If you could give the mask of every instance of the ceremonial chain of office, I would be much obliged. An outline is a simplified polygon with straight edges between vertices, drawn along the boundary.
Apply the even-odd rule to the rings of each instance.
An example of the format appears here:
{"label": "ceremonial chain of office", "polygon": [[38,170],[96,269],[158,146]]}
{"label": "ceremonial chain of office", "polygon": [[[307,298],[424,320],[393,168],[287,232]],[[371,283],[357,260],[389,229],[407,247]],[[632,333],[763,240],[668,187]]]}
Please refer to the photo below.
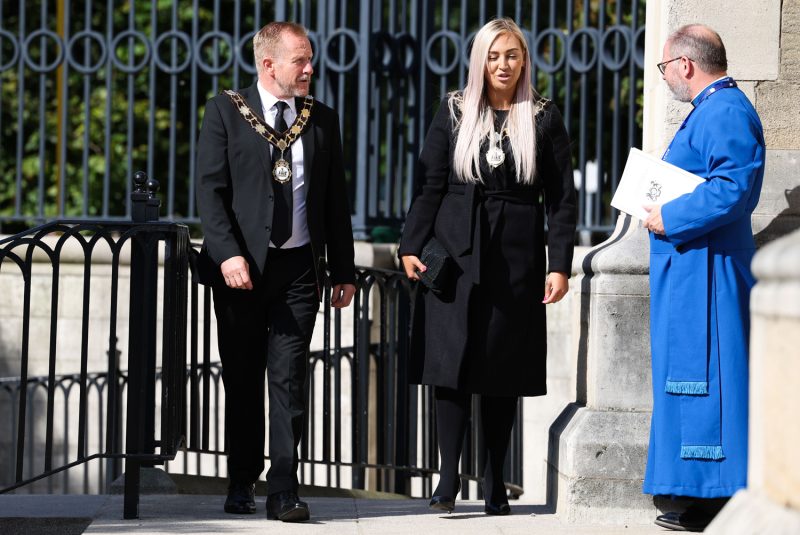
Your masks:
{"label": "ceremonial chain of office", "polygon": [[224,93],[228,95],[242,116],[258,134],[281,152],[281,157],[275,164],[273,175],[277,182],[284,183],[291,179],[291,169],[289,163],[284,160],[283,156],[286,149],[291,146],[304,131],[310,118],[314,100],[312,96],[306,96],[303,101],[302,107],[291,126],[283,133],[278,132],[267,124],[249,107],[240,94],[232,90],[225,90]]}

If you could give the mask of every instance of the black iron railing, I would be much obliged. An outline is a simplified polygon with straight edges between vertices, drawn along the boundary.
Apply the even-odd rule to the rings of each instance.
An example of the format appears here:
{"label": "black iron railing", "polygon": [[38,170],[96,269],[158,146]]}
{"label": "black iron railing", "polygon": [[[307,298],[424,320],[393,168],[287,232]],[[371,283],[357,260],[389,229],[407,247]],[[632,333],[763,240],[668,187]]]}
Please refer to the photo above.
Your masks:
{"label": "black iron railing", "polygon": [[[332,309],[329,304],[330,284],[326,285],[322,309],[315,328],[322,339],[316,338],[315,349],[309,355],[309,408],[301,448],[300,482],[309,485],[376,490],[411,495],[430,495],[431,477],[439,467],[431,388],[408,384],[406,375],[409,325],[416,288],[398,271],[358,267],[356,283],[357,290],[351,309]],[[168,463],[168,472],[218,476],[224,476],[224,393],[216,347],[211,346],[211,293],[208,288],[192,285],[189,309],[192,327],[188,370],[187,449],[180,460]],[[522,434],[520,405],[505,477],[512,495],[522,494]],[[471,432],[479,425],[479,411],[475,409],[462,463],[464,480],[479,480],[484,467],[478,454],[478,433]],[[414,492],[411,482],[415,477],[422,482]],[[464,484],[464,497],[470,496],[469,488]]]}
{"label": "black iron railing", "polygon": [[[412,495],[411,478],[420,478],[422,485],[416,494],[427,495],[431,490],[431,477],[437,469],[435,426],[430,388],[408,385],[405,376],[406,338],[400,334],[408,328],[409,283],[398,272],[360,267],[352,329],[356,344],[343,346],[342,312],[325,305],[322,316],[323,347],[310,353],[309,408],[305,434],[301,443],[301,483],[312,485],[380,490]],[[16,461],[0,468],[0,473],[10,474],[21,462],[25,469],[8,491],[44,478],[40,484],[27,486],[29,492],[105,492],[122,471],[120,461],[125,436],[121,416],[123,407],[113,402],[113,397],[129,400],[128,373],[117,368],[112,372],[44,376],[0,379],[0,405],[8,410],[1,428],[12,438],[11,449],[18,452]],[[210,291],[192,283],[190,304],[189,359],[185,374],[186,398],[172,407],[185,413],[165,418],[164,398],[156,397],[160,409],[143,411],[161,416],[161,437],[170,436],[169,422],[184,422],[170,433],[187,437],[179,460],[165,463],[169,472],[224,477],[224,391],[215,347],[211,347]],[[518,496],[522,490],[522,427],[515,427],[506,477],[511,493]],[[477,455],[477,442],[469,439],[463,462],[463,478],[478,480],[483,468]],[[48,428],[61,417],[66,424],[56,438],[52,430],[43,437],[35,423],[45,416]],[[109,460],[92,469],[87,466],[76,476],[64,469],[101,456]],[[84,443],[97,445],[94,455],[71,456],[81,435]],[[72,411],[87,415],[77,434],[69,424]],[[61,408],[51,416],[39,413],[36,406],[43,401]],[[155,392],[167,390],[162,368],[155,371]],[[24,440],[19,439],[18,415],[23,413],[27,423]],[[79,408],[89,393],[94,395],[93,411]],[[58,441],[58,454],[42,456],[42,441],[49,452]],[[110,365],[119,366],[119,354],[109,356]],[[172,461],[173,455],[155,460]],[[60,479],[46,476],[60,472]],[[36,473],[36,466],[44,466],[44,471]],[[20,403],[28,408],[20,413]],[[470,496],[467,485],[463,495]],[[8,476],[0,484],[9,484]]]}
{"label": "black iron railing", "polygon": [[[132,193],[134,222],[65,221],[49,223],[0,241],[0,276],[9,291],[1,306],[19,312],[18,333],[12,333],[14,322],[3,340],[16,340],[12,348],[0,348],[0,364],[13,364],[16,377],[0,381],[0,492],[27,490],[104,492],[120,474],[125,473],[125,518],[138,517],[139,467],[171,462],[180,452],[183,462],[169,464],[169,470],[220,476],[225,446],[220,369],[212,335],[211,290],[189,280],[189,260],[192,250],[186,226],[158,221],[157,183],[137,172]],[[409,328],[416,288],[398,271],[358,267],[354,304],[345,311],[329,307],[330,283],[326,284],[316,350],[310,354],[310,403],[301,451],[301,480],[308,484],[412,493],[412,478],[422,478],[419,494],[428,495],[437,464],[435,428],[430,388],[408,385],[406,374]],[[522,493],[522,438],[520,425],[516,426],[506,477],[513,495]],[[468,434],[462,468],[463,478],[477,480],[482,472],[477,433]],[[76,467],[83,468],[81,476],[72,476]],[[88,466],[93,460],[101,461],[96,469]],[[69,341],[60,335],[70,329]],[[473,429],[481,424],[475,415]]]}
{"label": "black iron railing", "polygon": [[[8,278],[10,288],[22,287],[21,304],[8,299],[7,307],[21,306],[17,389],[3,385],[15,414],[11,416],[9,464],[12,472],[7,475],[3,491],[14,489],[96,459],[107,460],[106,478],[119,476],[119,465],[113,461],[125,458],[125,518],[138,517],[139,467],[172,459],[183,442],[182,410],[185,380],[189,235],[186,225],[158,222],[157,182],[137,172],[132,196],[134,222],[58,221],[0,240],[0,274],[19,274]],[[62,295],[80,296],[69,304],[79,310],[70,310],[73,344],[70,350],[79,352],[78,358],[60,349],[59,327],[64,330]],[[61,269],[70,253],[81,261],[82,273],[74,277],[81,286],[80,292],[62,286]],[[91,355],[96,329],[108,338],[107,359],[101,373],[89,375],[89,364],[98,365],[98,355]],[[55,432],[62,421],[55,416],[56,404],[63,406],[65,434],[71,420],[78,420],[73,445]],[[120,329],[128,331],[127,374],[123,375],[116,338]],[[128,292],[120,288],[120,268],[125,255],[130,255]],[[93,272],[101,264],[110,268],[106,288],[94,283]],[[45,418],[35,418],[35,397],[39,387],[44,389]],[[127,325],[118,322],[123,298],[129,302]],[[89,444],[90,422],[98,417],[97,442]],[[70,359],[76,372],[63,378],[57,372]],[[47,376],[30,380],[30,369],[46,369]],[[156,402],[156,368],[161,367],[159,403]],[[35,441],[37,426],[44,425],[43,440]],[[89,390],[93,386],[103,394],[93,401]],[[61,462],[55,461],[54,451],[59,446],[63,453]],[[73,385],[77,392],[77,403],[69,403]],[[49,299],[33,299],[34,291],[43,292]],[[162,333],[160,345],[158,339],[159,315]],[[157,416],[161,425],[157,434],[155,424]],[[6,365],[12,357],[4,354]]]}
{"label": "black iron railing", "polygon": [[[95,459],[108,459],[108,466],[98,474],[102,481],[120,474],[116,460],[126,458],[126,509],[129,513],[138,507],[138,468],[140,464],[159,463],[172,459],[183,441],[181,409],[184,395],[185,359],[185,320],[188,255],[188,230],[182,225],[167,223],[128,223],[54,222],[0,241],[0,271],[4,274],[17,267],[23,288],[18,379],[0,381],[0,387],[7,398],[3,405],[11,447],[7,450],[9,473],[4,474],[4,491],[11,490]],[[59,351],[60,299],[61,254],[69,241],[77,241],[84,254],[81,311],[75,314],[80,332],[78,372],[65,375],[56,374],[63,356]],[[128,330],[127,373],[121,372],[120,353],[116,350],[117,314],[122,294],[119,287],[120,258],[126,249],[131,253],[130,309]],[[47,264],[51,275],[47,340],[33,338],[31,313],[34,267],[39,268]],[[97,315],[108,317],[109,353],[103,373],[89,373],[90,326]],[[103,244],[110,251],[111,287],[100,290],[91,286],[93,259]],[[157,285],[159,249],[164,256],[162,300],[148,299]],[[164,327],[160,353],[155,354],[156,315],[162,315]],[[100,292],[108,292],[108,310],[93,310],[92,302]],[[160,410],[156,416],[155,367],[161,367]],[[29,366],[47,369],[47,376],[30,377]],[[30,358],[33,351],[48,357],[31,364]],[[162,425],[157,436],[154,426],[157,415]],[[151,275],[139,278],[138,271],[151,271]],[[77,425],[77,431],[71,434],[71,425]]]}

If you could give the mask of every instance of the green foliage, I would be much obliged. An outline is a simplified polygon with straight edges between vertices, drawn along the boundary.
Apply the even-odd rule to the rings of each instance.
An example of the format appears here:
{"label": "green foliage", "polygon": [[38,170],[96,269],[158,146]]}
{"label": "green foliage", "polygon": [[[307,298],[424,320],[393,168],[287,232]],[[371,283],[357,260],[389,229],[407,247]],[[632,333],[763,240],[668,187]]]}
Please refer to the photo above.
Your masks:
{"label": "green foliage", "polygon": [[[240,70],[236,79],[232,69],[217,77],[189,69],[174,76],[164,72],[151,62],[133,76],[104,65],[98,72],[85,76],[71,69],[41,75],[18,63],[0,74],[0,221],[15,217],[126,216],[131,176],[136,170],[148,170],[161,183],[162,215],[179,218],[197,215],[189,213],[191,142],[197,136],[206,99],[222,89],[250,84],[250,75]],[[217,29],[234,36],[235,14],[232,2],[195,2],[187,0],[114,0],[111,14],[106,2],[56,0],[46,3],[46,27],[59,34],[57,5],[69,5],[69,35],[90,28],[104,35],[116,35],[132,27],[146,37],[149,44],[173,27],[191,37]],[[627,110],[632,92],[635,96],[635,140],[640,138],[642,119],[642,82],[637,72],[634,85],[627,71],[621,74],[617,91],[612,75],[605,74],[601,82],[596,69],[584,77],[561,70],[552,76],[538,70],[535,79],[537,89],[564,109],[566,101],[571,103],[570,129],[577,168],[580,126],[587,130],[585,158],[610,160],[612,147],[607,132],[614,109]],[[360,158],[378,156],[374,170],[390,184],[395,175],[411,178],[415,148],[404,137],[380,133],[368,156],[357,154],[359,116],[354,110],[360,96],[357,75],[340,76],[329,73],[325,87],[314,88],[320,93],[337,96],[334,106],[343,101],[345,107],[339,110],[343,129],[348,182],[353,198],[355,169]],[[434,109],[441,91],[463,86],[464,70],[459,67],[443,79],[429,74],[421,103],[417,101],[414,76],[374,76],[374,83],[381,84],[383,101],[373,103],[373,112],[394,122],[381,132],[401,132],[416,128],[417,108]],[[571,27],[631,25],[630,1],[604,0],[605,12],[600,19],[600,0],[574,0]],[[436,3],[417,2],[429,14],[427,32],[444,28],[461,34],[461,4],[467,9],[466,20],[474,21],[464,31],[468,34],[479,28],[479,3]],[[510,5],[520,5],[521,26],[531,29],[534,5],[539,6],[538,30],[554,25],[567,29],[567,2],[523,2],[505,3],[507,15],[515,16]],[[25,5],[26,34],[40,27],[42,1],[2,3],[0,27],[15,34],[19,33],[20,4]],[[240,36],[261,25],[273,10],[273,1],[240,0],[237,25]],[[147,45],[139,39],[126,39],[113,52],[121,64],[140,64],[147,54]],[[157,52],[163,61],[170,62],[173,46],[177,64],[185,61],[185,45],[174,39],[163,41]],[[375,8],[385,29],[391,22],[399,29],[401,17],[409,18],[410,3],[400,8],[401,13],[389,13],[387,1]],[[71,51],[78,62],[93,64],[99,59],[97,44],[77,42]],[[43,49],[51,62],[54,48],[51,39],[43,47],[34,42],[31,60],[38,62]],[[358,28],[358,9],[347,9],[347,15],[335,23]],[[209,42],[198,52],[206,63],[213,64],[214,49]],[[7,39],[0,39],[0,64],[7,62],[11,51]],[[227,45],[218,45],[218,61],[225,61],[233,51]],[[288,1],[289,17],[294,18],[305,3]],[[636,1],[638,24],[644,22],[644,1]],[[548,58],[551,44],[545,40],[537,52]],[[580,116],[581,95],[589,102],[587,115]],[[628,119],[624,118],[620,138],[628,139]],[[494,4],[489,1],[484,18],[492,17]],[[393,202],[400,205],[409,201],[400,193]],[[442,53],[447,64],[452,56],[452,48]],[[255,20],[255,3],[259,3],[261,20]],[[439,57],[439,42],[432,47],[434,56]],[[91,8],[91,20],[85,21],[85,9]],[[563,55],[556,40],[554,55]],[[395,206],[395,213],[402,214],[405,206]],[[166,198],[171,186],[175,198]],[[332,43],[332,53],[336,54],[337,41]],[[598,91],[604,96],[598,107]]]}
{"label": "green foliage", "polygon": [[[149,156],[154,177],[162,183],[162,193],[167,187],[170,151],[174,159],[175,197],[174,216],[180,217],[188,214],[187,186],[190,162],[189,141],[197,132],[190,129],[190,117],[198,117],[211,90],[210,75],[198,80],[196,100],[192,106],[188,92],[190,74],[188,70],[175,76],[162,72],[151,63],[133,76],[104,65],[98,72],[85,76],[70,68],[64,76],[64,64],[53,72],[40,74],[25,66],[20,70],[20,61],[0,75],[0,219],[18,215],[42,218],[81,216],[103,216],[103,201],[108,198],[108,216],[125,217],[131,177],[134,171],[148,168]],[[154,18],[151,1],[136,0],[113,6],[113,34],[129,29],[129,16],[133,13],[133,27],[153,42],[153,36],[172,28],[175,15],[175,28],[190,35],[195,17],[202,32],[211,30],[215,19],[223,31],[232,32],[232,18],[215,15],[208,3],[195,11],[192,2],[156,1]],[[139,38],[122,41],[115,52],[118,60],[125,64],[139,64],[145,56],[146,46]],[[72,35],[84,29],[86,4],[74,1],[67,16]],[[17,34],[20,20],[19,5],[3,6],[0,27]],[[74,45],[73,55],[79,63],[94,64],[100,58],[97,43],[90,41],[86,62],[84,44],[79,42]],[[104,33],[108,30],[106,6],[92,2],[91,29]],[[174,42],[178,64],[185,60],[185,46],[176,40],[168,40],[160,45],[160,57],[168,63]],[[54,45],[48,38],[43,48],[36,42],[30,51],[34,63],[39,63],[43,52],[52,60]],[[48,5],[47,28],[58,33],[57,1]],[[0,40],[0,64],[7,61],[11,50],[7,40]],[[28,33],[38,28],[39,18],[27,10]],[[232,86],[232,75],[217,76],[217,88]],[[252,15],[244,15],[242,23],[242,34],[255,23]],[[221,61],[231,52],[228,47],[220,46]],[[263,13],[271,12],[270,2],[262,3]],[[155,92],[150,99],[151,77]],[[173,83],[176,87],[174,100],[171,94]]]}

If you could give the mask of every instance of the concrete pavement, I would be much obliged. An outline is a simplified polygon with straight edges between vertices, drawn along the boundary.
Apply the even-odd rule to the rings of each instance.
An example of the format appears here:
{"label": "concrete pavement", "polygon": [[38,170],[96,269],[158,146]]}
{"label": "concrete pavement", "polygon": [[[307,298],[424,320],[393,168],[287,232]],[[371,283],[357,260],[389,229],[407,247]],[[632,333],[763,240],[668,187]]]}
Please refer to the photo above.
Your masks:
{"label": "concrete pavement", "polygon": [[429,511],[426,500],[414,499],[400,500],[308,497],[312,515],[310,523],[290,524],[265,519],[264,499],[257,500],[258,512],[254,515],[234,516],[222,512],[223,496],[184,495],[149,495],[140,497],[140,519],[122,520],[122,496],[30,495],[0,495],[0,533],[6,535],[85,534],[174,534],[249,533],[335,535],[403,535],[407,534],[464,535],[543,535],[547,534],[606,535],[642,535],[668,532],[653,525],[601,526],[564,524],[543,506],[512,503],[512,514],[503,518],[484,515],[482,501],[462,501],[457,503],[456,511],[450,515]]}

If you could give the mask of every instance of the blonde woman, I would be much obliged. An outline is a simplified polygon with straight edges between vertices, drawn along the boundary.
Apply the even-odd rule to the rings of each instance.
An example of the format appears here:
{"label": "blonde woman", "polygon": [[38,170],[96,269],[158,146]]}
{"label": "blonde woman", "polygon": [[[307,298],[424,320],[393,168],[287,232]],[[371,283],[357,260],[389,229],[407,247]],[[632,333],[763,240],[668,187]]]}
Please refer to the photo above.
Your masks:
{"label": "blonde woman", "polygon": [[[429,505],[435,509],[452,512],[459,487],[458,467],[472,394],[479,394],[483,435],[485,513],[502,515],[510,513],[502,472],[519,396],[537,396],[546,394],[546,344],[545,305],[560,301],[568,290],[575,230],[575,200],[568,136],[557,106],[539,96],[531,86],[531,61],[526,41],[518,26],[510,18],[490,21],[476,34],[471,52],[468,80],[463,92],[452,92],[440,106],[422,147],[418,187],[406,220],[399,252],[407,276],[414,281],[427,269],[420,258],[424,246],[434,236],[452,257],[452,267],[443,286],[435,292],[423,287],[415,312],[412,333],[411,380],[435,386],[437,426],[441,464],[439,482]],[[545,233],[545,213],[549,228]]]}

